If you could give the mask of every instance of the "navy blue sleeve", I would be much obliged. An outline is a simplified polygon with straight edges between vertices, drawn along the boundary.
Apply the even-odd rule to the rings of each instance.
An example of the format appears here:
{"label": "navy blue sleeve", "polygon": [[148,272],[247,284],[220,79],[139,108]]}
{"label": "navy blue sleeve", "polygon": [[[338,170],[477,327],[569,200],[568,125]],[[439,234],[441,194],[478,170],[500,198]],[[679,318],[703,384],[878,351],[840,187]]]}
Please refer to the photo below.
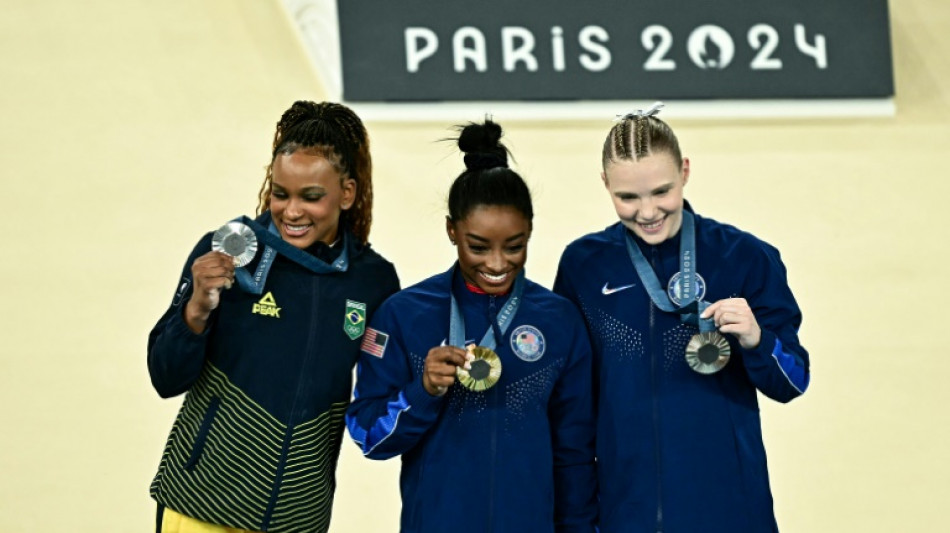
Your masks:
{"label": "navy blue sleeve", "polygon": [[198,243],[185,263],[171,305],[150,332],[147,347],[147,362],[152,385],[161,397],[169,398],[186,392],[198,378],[204,365],[208,334],[213,327],[213,323],[216,312],[212,314],[205,332],[198,334],[191,331],[184,320],[183,314],[185,306],[190,299],[193,288],[191,266],[196,258],[210,250],[210,232]]}
{"label": "navy blue sleeve", "polygon": [[569,277],[569,272],[568,257],[569,249],[562,254],[560,259],[552,291],[570,300],[577,305],[578,301],[576,291],[570,282]]}
{"label": "navy blue sleeve", "polygon": [[385,283],[387,297],[399,292],[400,288],[401,288],[399,278],[394,266],[390,264],[387,275],[387,279]]}
{"label": "navy blue sleeve", "polygon": [[595,438],[595,422],[591,367],[592,353],[586,329],[578,311],[565,301],[565,326],[572,326],[571,337],[573,341],[568,361],[555,386],[549,405],[549,415],[552,432],[552,443],[554,456],[555,524],[557,533],[592,533],[597,520],[597,487],[594,442]]}
{"label": "navy blue sleeve", "polygon": [[[562,255],[559,264],[553,289],[553,292],[570,300],[576,307],[581,312],[585,327],[586,334],[592,348],[596,346],[594,337],[591,326],[587,321],[587,317],[583,315],[583,311],[578,293],[573,283],[572,275],[574,268],[570,256],[570,246]],[[594,411],[596,414],[598,407],[597,403],[599,399],[599,381],[600,371],[598,357],[592,356],[592,395],[594,403]]]}
{"label": "navy blue sleeve", "polygon": [[788,402],[804,393],[810,382],[810,368],[809,355],[799,342],[798,333],[802,320],[802,315],[788,285],[786,270],[778,251],[765,243],[761,243],[762,253],[756,254],[752,272],[748,279],[743,295],[747,300],[761,329],[761,339],[757,348],[749,350],[740,348],[747,374],[757,389],[770,398],[780,402]]}
{"label": "navy blue sleeve", "polygon": [[400,282],[394,265],[373,250],[373,253],[383,262],[382,273],[376,275],[370,281],[376,285],[384,296],[383,301],[400,290]]}
{"label": "navy blue sleeve", "polygon": [[432,396],[424,389],[421,376],[413,372],[403,333],[398,322],[399,309],[390,299],[378,310],[365,334],[357,367],[357,377],[353,401],[347,410],[346,424],[352,438],[361,448],[364,455],[374,459],[386,459],[411,450],[437,421],[442,408],[443,398]]}

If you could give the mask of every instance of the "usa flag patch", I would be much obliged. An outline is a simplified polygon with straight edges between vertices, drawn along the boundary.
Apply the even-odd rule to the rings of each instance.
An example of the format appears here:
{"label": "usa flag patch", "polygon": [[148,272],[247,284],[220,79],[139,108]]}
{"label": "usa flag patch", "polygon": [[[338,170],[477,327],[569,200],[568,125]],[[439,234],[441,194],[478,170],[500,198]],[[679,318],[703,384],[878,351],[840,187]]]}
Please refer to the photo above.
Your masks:
{"label": "usa flag patch", "polygon": [[361,350],[366,353],[377,357],[382,358],[389,339],[389,335],[369,327],[367,327],[361,345]]}

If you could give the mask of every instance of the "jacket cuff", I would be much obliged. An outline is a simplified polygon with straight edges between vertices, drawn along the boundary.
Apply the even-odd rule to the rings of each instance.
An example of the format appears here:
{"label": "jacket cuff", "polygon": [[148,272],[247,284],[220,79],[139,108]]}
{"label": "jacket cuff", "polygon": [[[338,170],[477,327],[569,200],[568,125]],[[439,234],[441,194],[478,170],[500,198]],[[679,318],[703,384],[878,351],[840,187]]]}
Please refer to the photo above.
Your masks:
{"label": "jacket cuff", "polygon": [[442,404],[444,396],[432,396],[427,392],[422,383],[422,377],[409,383],[405,391],[406,397],[411,407],[422,411],[438,411]]}
{"label": "jacket cuff", "polygon": [[771,357],[773,351],[776,345],[776,336],[770,331],[763,328],[761,330],[759,345],[753,349],[746,349],[741,347],[741,344],[739,347],[742,352],[744,357],[749,356],[765,360],[767,358]]}
{"label": "jacket cuff", "polygon": [[193,343],[203,344],[207,341],[208,334],[212,327],[210,319],[204,331],[200,333],[195,333],[188,325],[184,318],[185,308],[187,301],[183,301],[180,311],[173,314],[169,324],[169,332],[174,338],[179,339],[184,343],[188,344]]}

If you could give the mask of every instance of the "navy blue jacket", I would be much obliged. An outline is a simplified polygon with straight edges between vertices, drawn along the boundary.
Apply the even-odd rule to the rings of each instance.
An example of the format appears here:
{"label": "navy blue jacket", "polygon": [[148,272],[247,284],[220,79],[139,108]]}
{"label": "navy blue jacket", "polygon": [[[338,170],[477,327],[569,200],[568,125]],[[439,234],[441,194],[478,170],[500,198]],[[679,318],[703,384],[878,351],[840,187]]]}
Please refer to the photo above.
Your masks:
{"label": "navy blue jacket", "polygon": [[[380,460],[401,454],[402,532],[502,533],[507,532],[593,532],[596,510],[589,338],[579,313],[571,303],[527,279],[520,308],[496,350],[502,362],[501,380],[487,391],[473,392],[455,382],[443,397],[430,396],[421,383],[427,351],[448,341],[451,292],[453,288],[465,321],[467,340],[478,343],[508,297],[472,293],[453,269],[426,280],[393,296],[378,310],[371,324],[377,341],[364,349],[359,361],[355,398],[347,413],[347,428],[366,456]],[[527,339],[527,350],[519,347],[519,339]]]}
{"label": "navy blue jacket", "polygon": [[[186,261],[174,300],[148,337],[148,364],[153,386],[165,398],[188,392],[171,433],[150,493],[160,503],[188,516],[232,527],[271,532],[327,531],[335,484],[334,474],[343,430],[343,416],[351,394],[351,376],[361,341],[359,336],[372,312],[399,287],[394,267],[369,247],[349,238],[349,269],[341,273],[319,274],[278,253],[260,295],[244,291],[237,285],[222,292],[219,307],[213,312],[205,333],[195,335],[183,320],[183,310],[192,292],[191,264],[211,249],[211,233],[202,238]],[[319,242],[306,251],[331,260],[340,253]],[[260,252],[246,268],[253,274],[264,253]],[[265,227],[270,223],[269,212],[257,219]]]}
{"label": "navy blue jacket", "polygon": [[[732,335],[727,335],[733,356],[723,371],[708,376],[693,372],[684,359],[685,346],[698,328],[681,323],[679,316],[661,311],[650,300],[625,248],[626,229],[621,222],[569,244],[560,263],[554,290],[574,301],[581,309],[591,333],[598,393],[597,449],[601,532],[729,533],[777,531],[769,485],[756,390],[782,403],[801,395],[809,383],[809,357],[796,336],[802,316],[787,284],[785,269],[776,249],[747,233],[696,215],[696,267],[706,289],[703,299],[711,303],[730,297],[746,298],[763,332],[757,349],[743,350]],[[634,239],[664,285],[679,271],[679,238],[678,234],[655,247]]]}

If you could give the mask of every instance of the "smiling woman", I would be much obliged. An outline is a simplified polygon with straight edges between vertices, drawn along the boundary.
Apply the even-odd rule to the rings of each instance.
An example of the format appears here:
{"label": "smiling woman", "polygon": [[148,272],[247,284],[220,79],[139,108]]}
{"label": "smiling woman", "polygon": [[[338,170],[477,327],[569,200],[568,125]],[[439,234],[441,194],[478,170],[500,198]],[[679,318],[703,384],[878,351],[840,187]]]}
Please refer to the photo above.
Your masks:
{"label": "smiling woman", "polygon": [[641,239],[650,244],[661,243],[677,233],[682,223],[683,211],[683,190],[689,178],[689,161],[686,157],[678,161],[668,153],[660,153],[652,157],[642,159],[637,165],[629,164],[611,164],[609,180],[606,171],[602,173],[602,178],[613,202],[618,216],[625,226]]}
{"label": "smiling woman", "polygon": [[[303,210],[313,217],[314,234],[304,231],[311,223],[306,221],[295,230],[281,235],[302,238],[297,244],[320,242],[330,243],[334,242],[337,225],[341,225],[363,243],[367,242],[372,220],[373,189],[372,184],[372,164],[367,133],[363,124],[351,109],[340,104],[299,101],[284,113],[277,125],[273,143],[273,157],[260,192],[259,214],[269,209],[273,212],[278,208],[290,217],[290,222],[302,222],[296,218]],[[292,199],[287,187],[295,187],[299,193],[298,198],[309,204],[317,204],[323,195],[330,196],[326,204],[305,209],[287,201]],[[272,207],[272,201],[280,205]]]}
{"label": "smiling woman", "polygon": [[157,531],[167,533],[243,531],[328,531],[335,486],[335,470],[343,429],[343,414],[351,395],[351,374],[368,317],[399,286],[394,267],[367,245],[372,195],[368,139],[362,123],[350,109],[339,104],[299,101],[285,112],[277,126],[272,157],[261,192],[258,218],[230,222],[239,229],[228,235],[263,243],[263,252],[253,247],[246,263],[212,248],[212,234],[203,237],[186,262],[173,303],[152,330],[148,344],[148,363],[153,385],[163,398],[187,393],[150,491],[158,506]]}
{"label": "smiling woman", "polygon": [[338,237],[338,229],[341,213],[351,207],[355,199],[356,183],[352,178],[345,178],[334,168],[325,151],[309,148],[277,155],[273,162],[272,188],[270,204],[271,216],[283,239],[303,250],[318,241],[332,246]]}
{"label": "smiling woman", "polygon": [[[361,356],[354,402],[346,415],[348,430],[368,458],[383,459],[403,455],[401,532],[409,533],[445,531],[448,523],[456,533],[495,531],[562,531],[593,532],[596,515],[590,345],[580,314],[568,300],[525,278],[524,269],[534,213],[530,194],[524,180],[507,165],[507,151],[500,143],[501,127],[489,121],[464,127],[457,142],[465,155],[466,170],[453,181],[448,200],[447,234],[459,252],[457,265],[390,298],[373,318]],[[457,520],[461,508],[469,518]]]}
{"label": "smiling woman", "polygon": [[458,248],[459,270],[468,285],[478,288],[488,294],[504,294],[509,292],[517,274],[522,270],[527,258],[527,245],[531,232],[531,222],[516,208],[509,206],[480,206],[473,209],[467,217],[455,223],[447,220],[447,229],[450,239]]}
{"label": "smiling woman", "polygon": [[563,253],[554,290],[574,301],[583,312],[594,341],[598,389],[597,458],[599,469],[600,532],[627,533],[642,531],[776,532],[756,391],[783,403],[802,395],[810,383],[810,357],[797,338],[802,315],[791,292],[778,250],[748,233],[693,212],[683,195],[690,167],[671,128],[656,116],[663,104],[622,116],[608,134],[602,151],[603,180],[620,222],[574,241]]}

